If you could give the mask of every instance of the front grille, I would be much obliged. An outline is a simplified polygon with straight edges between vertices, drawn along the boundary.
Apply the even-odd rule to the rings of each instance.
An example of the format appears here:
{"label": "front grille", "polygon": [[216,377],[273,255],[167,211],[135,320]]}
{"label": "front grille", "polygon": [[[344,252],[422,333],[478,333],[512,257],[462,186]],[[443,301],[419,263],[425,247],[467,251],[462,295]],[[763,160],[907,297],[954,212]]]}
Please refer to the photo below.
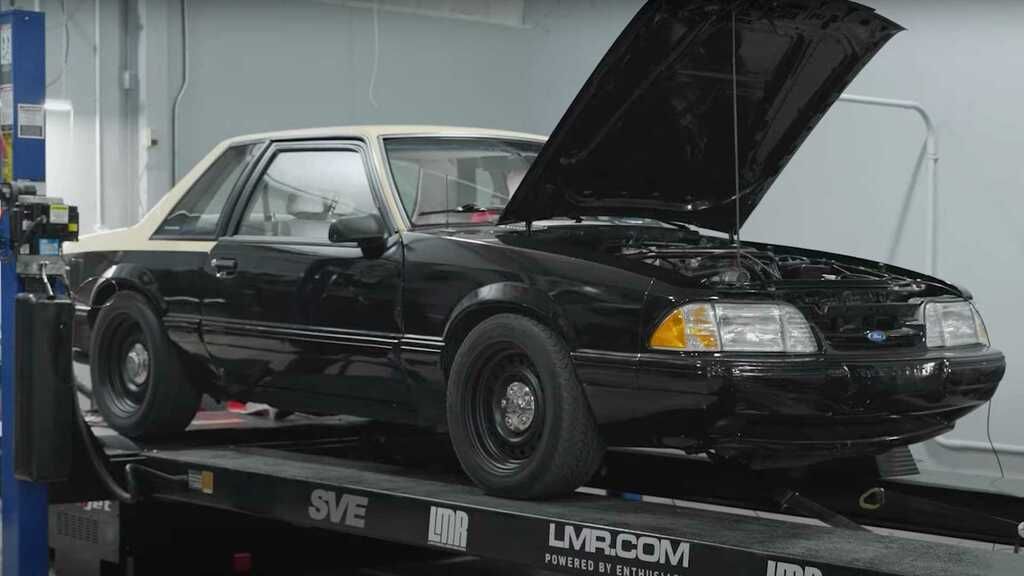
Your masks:
{"label": "front grille", "polygon": [[[919,330],[913,327],[906,328],[895,330],[872,329],[848,333],[825,333],[825,339],[831,349],[838,351],[844,351],[904,349],[917,347],[924,339],[923,327]],[[885,333],[885,340],[880,342],[869,339],[868,334],[876,330]]]}
{"label": "front grille", "polygon": [[[921,346],[925,340],[925,326],[918,318],[919,303],[857,303],[827,305],[820,309],[812,306],[802,310],[807,317],[821,332],[829,349],[837,351],[861,351],[903,349]],[[868,336],[873,333],[880,337],[873,339]]]}

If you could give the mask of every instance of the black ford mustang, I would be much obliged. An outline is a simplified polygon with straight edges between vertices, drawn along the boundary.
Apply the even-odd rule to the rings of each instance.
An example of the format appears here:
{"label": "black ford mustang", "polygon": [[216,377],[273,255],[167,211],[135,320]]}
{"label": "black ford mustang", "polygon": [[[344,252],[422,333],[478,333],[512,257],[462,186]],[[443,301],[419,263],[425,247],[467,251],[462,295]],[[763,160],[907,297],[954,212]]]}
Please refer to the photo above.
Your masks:
{"label": "black ford mustang", "polygon": [[548,140],[523,134],[435,127],[356,127],[246,136],[219,145],[135,227],[83,238],[71,251],[76,307],[75,345],[90,358],[96,402],[111,426],[131,437],[167,436],[187,426],[202,394],[267,402],[281,408],[316,413],[345,413],[448,430],[465,471],[489,492],[516,497],[543,497],[571,491],[595,472],[606,443],[676,447],[766,467],[794,465],[847,455],[872,454],[939,435],[993,395],[1005,367],[967,293],[936,278],[870,261],[804,249],[740,242],[734,236],[815,124],[859,70],[900,27],[864,7],[840,0],[659,1],[647,3],[612,47]]}

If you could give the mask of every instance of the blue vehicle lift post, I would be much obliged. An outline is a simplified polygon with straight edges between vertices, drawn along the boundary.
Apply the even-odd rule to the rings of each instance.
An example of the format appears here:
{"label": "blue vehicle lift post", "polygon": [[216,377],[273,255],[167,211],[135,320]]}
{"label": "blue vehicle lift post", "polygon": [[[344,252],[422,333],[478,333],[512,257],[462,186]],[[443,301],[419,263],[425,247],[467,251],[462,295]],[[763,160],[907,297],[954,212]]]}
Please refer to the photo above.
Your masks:
{"label": "blue vehicle lift post", "polygon": [[[2,471],[0,493],[3,526],[2,571],[4,575],[46,575],[50,569],[47,533],[48,494],[46,485],[17,479],[14,472],[14,422],[15,298],[24,288],[17,269],[17,255],[11,244],[12,222],[10,210],[6,206],[0,218],[0,343],[2,349],[0,372],[0,421],[2,425]],[[45,92],[44,14],[37,12],[13,10],[0,13],[0,129],[3,145],[2,181],[9,185],[25,181],[40,184],[45,181],[45,124],[43,120]]]}

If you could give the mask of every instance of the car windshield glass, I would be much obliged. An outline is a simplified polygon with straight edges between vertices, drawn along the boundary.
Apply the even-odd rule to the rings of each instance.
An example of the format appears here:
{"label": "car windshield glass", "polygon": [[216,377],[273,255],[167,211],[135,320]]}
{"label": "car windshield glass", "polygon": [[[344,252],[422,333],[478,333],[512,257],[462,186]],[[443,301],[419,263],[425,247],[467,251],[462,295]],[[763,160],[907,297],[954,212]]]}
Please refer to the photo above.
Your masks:
{"label": "car windshield glass", "polygon": [[427,138],[397,138],[385,140],[385,146],[392,174],[404,209],[413,225],[419,226],[479,223],[493,223],[498,218],[542,146],[541,142],[478,138]]}

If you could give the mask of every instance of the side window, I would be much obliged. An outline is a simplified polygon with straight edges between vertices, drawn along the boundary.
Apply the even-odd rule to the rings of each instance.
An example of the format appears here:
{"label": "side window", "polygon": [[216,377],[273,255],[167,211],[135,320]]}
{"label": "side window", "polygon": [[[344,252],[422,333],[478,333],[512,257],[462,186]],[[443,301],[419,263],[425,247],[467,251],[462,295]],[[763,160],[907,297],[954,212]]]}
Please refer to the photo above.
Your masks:
{"label": "side window", "polygon": [[258,143],[228,148],[222,155],[215,160],[178,202],[156,231],[155,236],[189,238],[207,238],[215,236],[226,203],[246,164],[259,149]]}
{"label": "side window", "polygon": [[360,153],[352,150],[287,150],[277,153],[257,183],[239,226],[238,234],[245,235],[299,238],[325,242],[329,239],[329,229],[332,222],[342,217],[378,213]]}

